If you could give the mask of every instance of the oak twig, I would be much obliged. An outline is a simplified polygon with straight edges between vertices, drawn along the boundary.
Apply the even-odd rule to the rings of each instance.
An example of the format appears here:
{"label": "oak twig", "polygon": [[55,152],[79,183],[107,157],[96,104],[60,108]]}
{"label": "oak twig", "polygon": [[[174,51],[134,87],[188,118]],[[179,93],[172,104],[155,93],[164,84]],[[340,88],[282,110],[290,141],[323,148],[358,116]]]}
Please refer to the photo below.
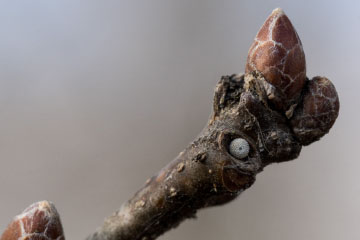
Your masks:
{"label": "oak twig", "polygon": [[[279,9],[275,9],[263,26],[250,49],[245,74],[236,74],[222,77],[216,87],[213,105],[213,112],[207,124],[198,137],[172,161],[146,182],[145,186],[141,189],[117,211],[112,214],[96,232],[89,236],[86,240],[150,240],[155,239],[166,231],[177,226],[184,219],[194,217],[198,209],[225,204],[235,198],[254,183],[256,176],[267,165],[291,160],[297,158],[303,145],[307,145],[319,139],[328,132],[336,120],[339,109],[339,101],[335,88],[329,80],[323,77],[316,77],[310,80],[305,76],[305,57],[300,40],[286,15]],[[11,229],[0,240],[12,240]],[[60,221],[56,221],[61,231],[60,235],[63,239]]]}
{"label": "oak twig", "polygon": [[[294,138],[287,124],[286,118],[278,113],[268,108],[259,101],[256,91],[257,78],[251,78],[247,87],[245,87],[244,76],[224,76],[217,86],[214,101],[214,112],[207,125],[197,139],[192,143],[175,159],[147,182],[145,186],[130,200],[105,221],[104,225],[87,240],[114,239],[154,239],[167,230],[178,225],[183,219],[194,217],[197,209],[205,207],[223,204],[235,198],[255,181],[255,175],[270,163],[290,160],[298,156],[301,146]],[[240,160],[233,157],[228,150],[228,146],[231,141],[240,137],[244,139],[250,144],[250,151],[248,157]]]}

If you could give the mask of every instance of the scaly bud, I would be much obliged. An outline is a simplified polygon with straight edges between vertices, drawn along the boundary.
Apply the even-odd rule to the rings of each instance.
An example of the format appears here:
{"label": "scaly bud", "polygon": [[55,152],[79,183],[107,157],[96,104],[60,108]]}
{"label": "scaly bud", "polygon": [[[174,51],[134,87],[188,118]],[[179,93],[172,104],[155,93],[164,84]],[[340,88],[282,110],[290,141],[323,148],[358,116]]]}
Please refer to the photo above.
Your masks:
{"label": "scaly bud", "polygon": [[6,229],[0,239],[1,240],[64,240],[63,230],[61,225],[60,218],[53,204],[47,201],[42,201],[33,204],[23,211],[20,215],[16,216]]}
{"label": "scaly bud", "polygon": [[269,100],[272,101],[279,110],[287,111],[290,107],[296,103],[300,95],[306,79],[306,68],[305,57],[301,42],[296,31],[288,18],[280,8],[276,8],[267,19],[257,34],[253,43],[249,50],[246,67],[246,74],[256,70],[260,72],[270,84],[274,86],[276,93],[269,96]]}
{"label": "scaly bud", "polygon": [[339,99],[335,88],[329,79],[322,77],[314,77],[307,85],[304,92],[303,99],[295,111],[291,123],[294,132],[296,136],[303,145],[307,145],[318,140],[330,130],[334,123],[339,113]]}

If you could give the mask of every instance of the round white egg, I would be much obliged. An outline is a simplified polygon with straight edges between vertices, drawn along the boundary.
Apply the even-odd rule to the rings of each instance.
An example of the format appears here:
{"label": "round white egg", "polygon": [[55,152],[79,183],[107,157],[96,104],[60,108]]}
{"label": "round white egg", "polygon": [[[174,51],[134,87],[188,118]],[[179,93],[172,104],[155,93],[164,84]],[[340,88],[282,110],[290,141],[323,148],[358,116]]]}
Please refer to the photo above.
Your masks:
{"label": "round white egg", "polygon": [[229,151],[231,155],[238,159],[242,159],[248,156],[250,149],[250,147],[248,143],[245,139],[241,138],[237,138],[232,140],[229,147]]}

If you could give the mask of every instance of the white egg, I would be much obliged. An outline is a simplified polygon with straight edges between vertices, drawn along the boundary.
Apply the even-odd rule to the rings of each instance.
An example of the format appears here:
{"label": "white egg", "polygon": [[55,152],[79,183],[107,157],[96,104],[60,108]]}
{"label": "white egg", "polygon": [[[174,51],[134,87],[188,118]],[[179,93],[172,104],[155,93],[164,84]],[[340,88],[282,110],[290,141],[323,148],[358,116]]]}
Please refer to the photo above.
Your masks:
{"label": "white egg", "polygon": [[229,147],[229,151],[231,155],[238,159],[241,159],[247,157],[249,153],[250,149],[250,147],[248,143],[245,139],[241,138],[237,138],[232,140]]}

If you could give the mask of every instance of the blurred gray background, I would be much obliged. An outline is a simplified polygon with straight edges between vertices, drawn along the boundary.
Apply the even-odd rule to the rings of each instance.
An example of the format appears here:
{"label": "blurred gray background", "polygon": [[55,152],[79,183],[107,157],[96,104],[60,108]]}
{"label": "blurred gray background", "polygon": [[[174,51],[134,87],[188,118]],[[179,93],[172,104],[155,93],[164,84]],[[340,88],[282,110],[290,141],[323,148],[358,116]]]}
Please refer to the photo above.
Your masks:
{"label": "blurred gray background", "polygon": [[336,85],[341,101],[340,115],[332,130],[320,141],[304,149],[296,161],[267,167],[258,177],[256,183],[237,200],[226,206],[199,211],[197,220],[189,220],[160,238],[171,240],[189,239],[260,240],[346,239],[351,240],[360,239],[360,187],[359,160],[360,108],[359,103],[360,1],[205,1],[183,0],[179,1],[159,0],[149,1],[41,0],[23,1],[9,0],[0,3],[0,233],[4,230],[9,221],[32,202],[45,199],[53,201],[61,215],[67,239],[83,239],[137,190],[143,185],[144,181],[177,155],[199,132],[205,124],[210,113],[214,86],[222,75],[243,72],[248,49],[259,28],[274,8],[282,7],[292,21],[302,41],[307,59],[307,76],[326,75]]}

